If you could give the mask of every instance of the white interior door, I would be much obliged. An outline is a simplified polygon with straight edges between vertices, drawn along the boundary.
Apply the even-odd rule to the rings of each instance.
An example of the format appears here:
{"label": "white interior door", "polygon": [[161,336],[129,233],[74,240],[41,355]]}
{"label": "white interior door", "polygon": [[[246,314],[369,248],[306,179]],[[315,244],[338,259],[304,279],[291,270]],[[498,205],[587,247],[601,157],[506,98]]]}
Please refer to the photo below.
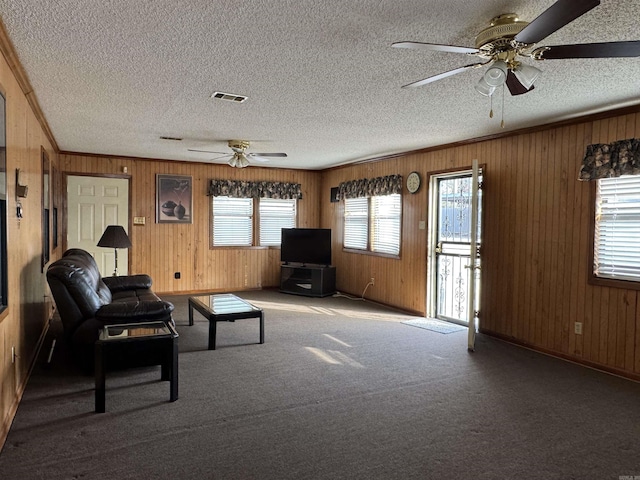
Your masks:
{"label": "white interior door", "polygon": [[[129,180],[116,178],[83,176],[70,176],[67,179],[67,248],[81,248],[91,253],[94,257],[100,269],[102,276],[109,276],[113,274],[115,267],[115,250],[110,248],[97,247],[97,243],[108,225],[121,225],[128,233],[129,215]],[[118,249],[118,275],[124,275],[128,274],[128,249]]]}

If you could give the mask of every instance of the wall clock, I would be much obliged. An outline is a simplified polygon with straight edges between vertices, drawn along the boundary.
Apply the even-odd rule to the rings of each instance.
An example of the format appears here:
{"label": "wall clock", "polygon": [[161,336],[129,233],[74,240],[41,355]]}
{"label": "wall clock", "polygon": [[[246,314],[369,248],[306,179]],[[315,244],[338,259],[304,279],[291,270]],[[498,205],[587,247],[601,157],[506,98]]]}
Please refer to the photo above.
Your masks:
{"label": "wall clock", "polygon": [[414,171],[409,174],[406,179],[406,183],[407,189],[410,193],[414,194],[419,190],[421,182],[421,178],[419,173]]}

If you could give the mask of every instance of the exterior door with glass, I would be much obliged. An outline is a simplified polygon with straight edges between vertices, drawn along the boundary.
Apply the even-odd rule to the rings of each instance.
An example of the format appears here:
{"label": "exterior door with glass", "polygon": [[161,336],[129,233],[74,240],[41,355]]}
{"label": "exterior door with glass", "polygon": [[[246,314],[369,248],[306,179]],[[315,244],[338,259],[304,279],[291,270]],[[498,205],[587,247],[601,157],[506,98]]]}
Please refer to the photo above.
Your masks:
{"label": "exterior door with glass", "polygon": [[[429,314],[435,318],[466,325],[475,317],[479,307],[479,279],[481,232],[480,219],[482,192],[480,188],[482,176],[479,170],[474,188],[474,172],[469,170],[431,176],[430,217],[430,277]],[[474,201],[474,192],[478,193]]]}

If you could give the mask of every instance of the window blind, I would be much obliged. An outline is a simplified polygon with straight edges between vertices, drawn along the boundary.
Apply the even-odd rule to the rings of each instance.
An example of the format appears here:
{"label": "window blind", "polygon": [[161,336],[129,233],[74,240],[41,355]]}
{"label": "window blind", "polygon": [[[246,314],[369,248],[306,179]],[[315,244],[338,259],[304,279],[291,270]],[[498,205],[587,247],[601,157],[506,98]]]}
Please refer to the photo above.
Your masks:
{"label": "window blind", "polygon": [[396,194],[369,197],[345,198],[344,231],[344,247],[348,248],[364,250],[395,255],[399,255],[400,247],[401,217],[401,194]]}
{"label": "window blind", "polygon": [[213,213],[213,246],[251,246],[253,241],[253,199],[249,198],[237,198],[220,196],[216,197],[212,197]]}
{"label": "window blind", "polygon": [[594,244],[594,275],[605,278],[640,282],[640,175],[601,179],[597,182],[595,231]]}
{"label": "window blind", "polygon": [[358,198],[349,198],[345,199],[344,227],[344,247],[358,249],[366,250],[368,246],[368,198],[364,197]]}
{"label": "window blind", "polygon": [[261,246],[281,246],[281,232],[282,228],[295,228],[296,224],[296,199],[281,199],[261,198],[259,201],[259,216],[260,222],[259,233]]}
{"label": "window blind", "polygon": [[401,212],[401,196],[397,194],[390,195],[371,197],[371,251],[397,255],[400,248]]}

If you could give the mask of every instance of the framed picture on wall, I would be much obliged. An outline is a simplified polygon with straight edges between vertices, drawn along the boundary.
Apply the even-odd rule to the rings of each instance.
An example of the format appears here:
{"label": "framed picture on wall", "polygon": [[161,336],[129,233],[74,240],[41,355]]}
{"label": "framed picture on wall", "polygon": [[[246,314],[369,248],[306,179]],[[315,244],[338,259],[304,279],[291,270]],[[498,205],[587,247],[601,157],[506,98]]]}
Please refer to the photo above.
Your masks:
{"label": "framed picture on wall", "polygon": [[192,177],[179,175],[156,174],[156,223],[192,223],[193,219],[192,204]]}

